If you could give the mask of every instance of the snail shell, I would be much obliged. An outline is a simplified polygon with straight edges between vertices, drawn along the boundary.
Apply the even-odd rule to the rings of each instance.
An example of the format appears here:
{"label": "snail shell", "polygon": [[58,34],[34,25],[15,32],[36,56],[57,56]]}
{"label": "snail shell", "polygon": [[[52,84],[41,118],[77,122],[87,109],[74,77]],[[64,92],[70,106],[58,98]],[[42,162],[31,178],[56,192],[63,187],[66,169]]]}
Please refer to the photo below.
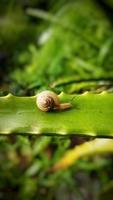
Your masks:
{"label": "snail shell", "polygon": [[36,101],[36,103],[38,107],[41,111],[47,112],[53,110],[58,109],[60,104],[58,96],[53,92],[48,90],[46,90],[44,91],[39,94],[38,95]]}

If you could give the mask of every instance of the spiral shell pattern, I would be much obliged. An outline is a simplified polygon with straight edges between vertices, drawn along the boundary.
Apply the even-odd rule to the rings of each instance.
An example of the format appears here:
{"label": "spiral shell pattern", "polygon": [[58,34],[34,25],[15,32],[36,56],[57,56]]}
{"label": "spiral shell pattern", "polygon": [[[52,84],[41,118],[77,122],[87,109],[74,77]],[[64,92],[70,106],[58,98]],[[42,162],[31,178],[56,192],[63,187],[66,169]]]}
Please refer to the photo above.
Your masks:
{"label": "spiral shell pattern", "polygon": [[37,101],[36,101],[38,108],[42,111],[47,112],[53,110],[59,106],[59,100],[57,96],[54,92],[46,90],[46,91],[41,92],[37,97]]}

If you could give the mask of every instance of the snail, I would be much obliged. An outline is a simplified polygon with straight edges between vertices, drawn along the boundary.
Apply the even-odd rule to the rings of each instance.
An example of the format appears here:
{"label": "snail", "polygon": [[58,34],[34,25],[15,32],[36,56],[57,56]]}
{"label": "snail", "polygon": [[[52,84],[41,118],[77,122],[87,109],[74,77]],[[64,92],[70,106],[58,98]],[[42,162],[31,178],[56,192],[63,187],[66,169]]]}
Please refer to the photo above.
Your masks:
{"label": "snail", "polygon": [[67,109],[72,107],[71,103],[60,103],[59,96],[58,98],[57,94],[51,91],[47,90],[43,91],[37,95],[36,102],[36,103],[38,107],[41,111],[47,112],[55,110],[59,110],[58,111]]}

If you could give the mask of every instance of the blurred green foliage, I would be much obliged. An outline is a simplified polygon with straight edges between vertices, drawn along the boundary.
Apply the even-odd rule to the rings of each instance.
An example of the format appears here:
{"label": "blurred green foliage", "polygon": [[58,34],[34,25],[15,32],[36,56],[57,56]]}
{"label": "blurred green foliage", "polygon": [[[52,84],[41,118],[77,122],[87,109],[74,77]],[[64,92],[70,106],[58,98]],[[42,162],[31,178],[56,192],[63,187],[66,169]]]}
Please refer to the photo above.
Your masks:
{"label": "blurred green foliage", "polygon": [[[101,186],[108,182],[111,178],[107,176],[110,172],[112,167],[112,163],[108,157],[102,157],[96,156],[93,158],[80,161],[74,166],[67,170],[63,170],[52,173],[50,169],[61,157],[70,145],[72,138],[59,137],[55,137],[41,136],[37,138],[36,136],[29,137],[27,136],[17,136],[7,137],[1,136],[0,139],[0,194],[1,199],[16,199],[20,199],[24,200],[33,199],[54,199],[70,199],[70,194],[72,197],[72,199],[76,199],[75,196],[76,195],[78,199],[83,199],[89,195],[93,198],[97,195],[96,193],[100,191]],[[93,187],[97,187],[95,191],[93,195]],[[101,181],[101,184],[98,182]],[[84,191],[82,191],[84,187]]]}
{"label": "blurred green foliage", "polygon": [[[45,31],[41,35],[38,40],[38,45],[36,46],[33,45],[29,46],[29,52],[21,55],[19,60],[21,65],[24,64],[24,68],[17,70],[13,73],[11,73],[11,77],[15,80],[21,85],[32,88],[34,85],[37,89],[45,86],[50,88],[54,81],[65,78],[65,79],[73,76],[76,81],[96,79],[107,79],[112,78],[113,74],[112,64],[113,62],[112,51],[113,45],[113,41],[112,26],[109,21],[105,16],[101,9],[95,4],[89,1],[80,1],[73,3],[71,2],[63,6],[58,12],[55,17],[57,23],[51,23],[52,16],[48,18],[50,18],[50,27]],[[34,13],[34,16],[38,15],[38,11]],[[33,15],[33,11],[32,11],[31,15]],[[63,88],[59,89],[63,91]],[[42,13],[43,18],[44,13]],[[40,48],[37,46],[40,45]],[[90,19],[90,15],[92,16]]]}

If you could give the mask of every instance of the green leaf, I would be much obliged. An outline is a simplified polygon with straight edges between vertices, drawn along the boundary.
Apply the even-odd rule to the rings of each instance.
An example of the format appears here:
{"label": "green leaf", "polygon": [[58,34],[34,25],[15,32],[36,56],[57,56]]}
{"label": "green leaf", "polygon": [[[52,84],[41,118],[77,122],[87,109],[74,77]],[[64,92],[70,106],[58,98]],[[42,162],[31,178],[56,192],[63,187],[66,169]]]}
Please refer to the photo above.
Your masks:
{"label": "green leaf", "polygon": [[81,95],[69,95],[62,93],[59,96],[61,102],[72,102],[72,108],[64,111],[50,112],[44,112],[40,111],[36,105],[36,96],[30,97],[17,97],[10,94],[4,97],[0,97],[0,133],[7,134],[16,133],[43,134],[41,133],[48,134],[60,134],[65,135],[70,134],[81,135],[98,136],[113,137],[113,98],[113,94],[108,93],[104,92],[99,94],[95,94],[86,92]]}
{"label": "green leaf", "polygon": [[87,142],[84,143],[76,147],[71,150],[68,150],[62,158],[57,162],[53,168],[54,171],[55,169],[55,171],[60,169],[67,168],[73,164],[78,160],[83,157],[88,156],[93,156],[97,154],[98,156],[98,154],[113,153],[113,140],[111,139],[95,139],[95,140]]}

